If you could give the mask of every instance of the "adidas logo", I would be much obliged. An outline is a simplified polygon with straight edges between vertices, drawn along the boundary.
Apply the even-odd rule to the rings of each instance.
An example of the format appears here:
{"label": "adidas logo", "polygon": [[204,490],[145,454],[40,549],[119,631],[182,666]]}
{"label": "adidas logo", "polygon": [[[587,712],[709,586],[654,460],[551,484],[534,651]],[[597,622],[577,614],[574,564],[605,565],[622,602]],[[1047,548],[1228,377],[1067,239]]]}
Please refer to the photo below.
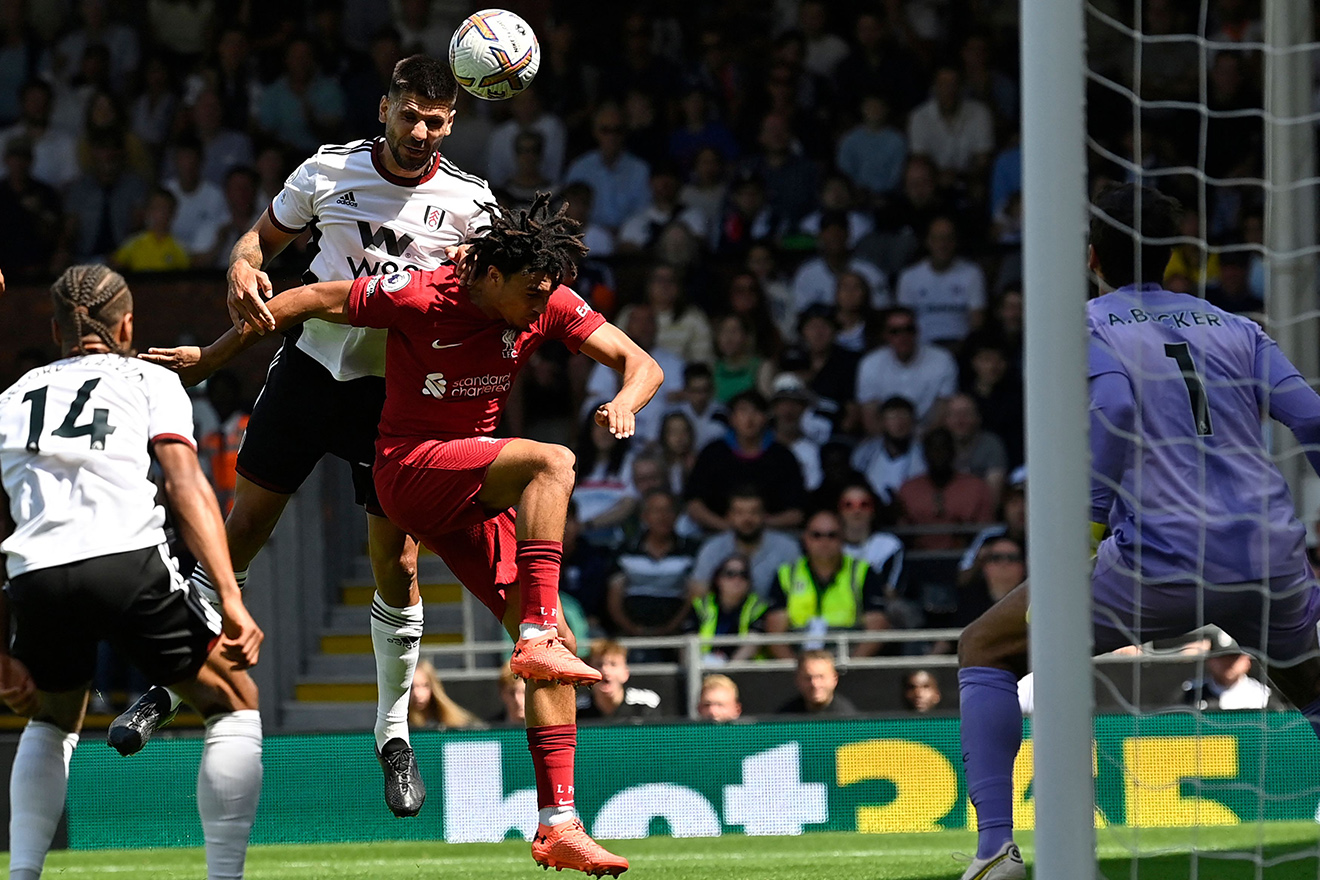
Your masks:
{"label": "adidas logo", "polygon": [[341,204],[355,208],[359,206],[355,200],[353,191],[349,191],[341,196],[336,201],[337,204]]}

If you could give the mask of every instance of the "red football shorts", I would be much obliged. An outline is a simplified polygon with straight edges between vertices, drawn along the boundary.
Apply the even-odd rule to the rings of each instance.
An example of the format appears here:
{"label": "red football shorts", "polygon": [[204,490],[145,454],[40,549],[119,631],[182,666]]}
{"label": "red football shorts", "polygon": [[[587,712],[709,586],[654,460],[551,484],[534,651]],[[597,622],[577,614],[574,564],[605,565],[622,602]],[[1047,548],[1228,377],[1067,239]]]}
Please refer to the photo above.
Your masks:
{"label": "red football shorts", "polygon": [[393,450],[390,456],[378,455],[374,471],[377,494],[385,514],[396,525],[441,557],[460,582],[492,611],[499,620],[503,618],[507,585],[517,584],[515,510],[490,511],[477,500],[489,467],[510,438],[480,437],[446,441],[430,440],[404,450]]}

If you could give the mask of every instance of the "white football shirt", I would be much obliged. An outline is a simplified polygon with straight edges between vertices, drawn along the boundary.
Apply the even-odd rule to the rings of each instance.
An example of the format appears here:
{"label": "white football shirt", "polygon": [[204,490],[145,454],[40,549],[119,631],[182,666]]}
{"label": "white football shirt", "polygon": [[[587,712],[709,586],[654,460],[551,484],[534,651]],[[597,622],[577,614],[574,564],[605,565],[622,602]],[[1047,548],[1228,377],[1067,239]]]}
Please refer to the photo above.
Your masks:
{"label": "white football shirt", "polygon": [[[294,171],[268,209],[269,218],[282,230],[292,234],[312,225],[311,260],[306,281],[339,281],[406,270],[432,270],[445,261],[444,248],[460,244],[477,230],[489,225],[489,215],[480,205],[496,201],[486,181],[461,171],[438,153],[428,170],[418,178],[402,178],[388,172],[380,155],[387,148],[383,138],[323,147]],[[386,330],[353,327],[312,319],[305,323],[297,346],[321,364],[339,381],[384,374]]]}
{"label": "white football shirt", "polygon": [[174,372],[134,358],[104,354],[67,358],[28,372],[0,396],[0,476],[16,531],[0,545],[10,578],[28,571],[164,544],[165,511],[156,501],[157,488],[148,476],[152,441],[177,439],[194,447],[191,401]]}

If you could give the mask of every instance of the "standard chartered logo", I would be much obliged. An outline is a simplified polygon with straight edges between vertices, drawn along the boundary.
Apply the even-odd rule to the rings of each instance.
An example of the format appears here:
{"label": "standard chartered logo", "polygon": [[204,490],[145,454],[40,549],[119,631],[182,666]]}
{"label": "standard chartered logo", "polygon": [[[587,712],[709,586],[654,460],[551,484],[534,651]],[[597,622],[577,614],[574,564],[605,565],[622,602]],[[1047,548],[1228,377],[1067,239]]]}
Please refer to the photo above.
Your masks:
{"label": "standard chartered logo", "polygon": [[463,397],[472,398],[509,392],[511,385],[511,373],[482,375],[469,377],[446,379],[445,375],[439,372],[427,374],[422,393],[439,399],[448,395],[450,399]]}
{"label": "standard chartered logo", "polygon": [[425,378],[422,394],[434,397],[438,399],[443,397],[446,392],[447,383],[443,373],[436,372],[428,374]]}

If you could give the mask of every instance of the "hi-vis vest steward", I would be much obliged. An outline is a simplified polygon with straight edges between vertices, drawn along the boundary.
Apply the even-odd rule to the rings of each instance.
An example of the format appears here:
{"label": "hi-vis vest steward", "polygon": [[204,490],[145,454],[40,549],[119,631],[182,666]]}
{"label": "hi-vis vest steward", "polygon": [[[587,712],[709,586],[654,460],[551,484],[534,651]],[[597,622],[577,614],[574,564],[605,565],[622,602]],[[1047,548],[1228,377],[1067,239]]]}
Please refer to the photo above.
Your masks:
{"label": "hi-vis vest steward", "polygon": [[804,629],[813,617],[822,617],[830,628],[850,628],[856,626],[862,590],[869,564],[845,554],[842,558],[842,565],[834,579],[819,596],[805,556],[798,558],[795,562],[783,565],[778,570],[779,582],[787,598],[786,611],[791,629]]}
{"label": "hi-vis vest steward", "polygon": [[[706,639],[715,635],[720,613],[718,600],[713,589],[709,593],[692,601],[699,623],[698,633]],[[749,593],[740,609],[737,635],[746,635],[751,631],[751,627],[768,609],[768,605],[754,593]],[[703,652],[710,652],[710,645],[704,642]]]}

